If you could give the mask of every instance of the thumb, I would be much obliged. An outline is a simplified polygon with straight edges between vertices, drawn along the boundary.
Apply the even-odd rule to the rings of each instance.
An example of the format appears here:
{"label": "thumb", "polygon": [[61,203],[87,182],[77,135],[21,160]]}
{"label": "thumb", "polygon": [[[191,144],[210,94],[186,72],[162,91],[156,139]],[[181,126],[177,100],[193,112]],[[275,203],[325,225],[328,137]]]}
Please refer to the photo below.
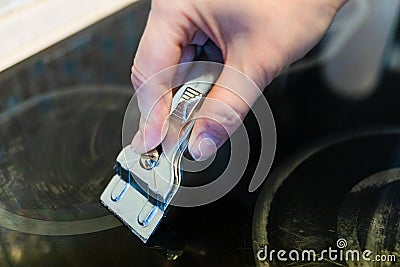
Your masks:
{"label": "thumb", "polygon": [[[205,99],[198,114],[189,142],[189,151],[193,158],[197,160],[206,160],[214,154],[236,130],[240,125],[253,104],[262,93],[261,87],[270,82],[269,77],[273,77],[275,72],[275,68],[266,66],[267,73],[260,74],[260,69],[253,65],[251,66],[237,63],[241,61],[232,61],[227,59],[226,64],[218,80]],[[236,65],[247,71],[240,71],[230,66]]]}

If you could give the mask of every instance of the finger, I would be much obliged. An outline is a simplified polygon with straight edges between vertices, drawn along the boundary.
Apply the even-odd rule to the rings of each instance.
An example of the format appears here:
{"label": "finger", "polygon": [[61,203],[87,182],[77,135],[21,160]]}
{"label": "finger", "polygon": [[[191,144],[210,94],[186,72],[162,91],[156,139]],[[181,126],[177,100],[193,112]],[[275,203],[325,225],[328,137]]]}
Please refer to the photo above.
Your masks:
{"label": "finger", "polygon": [[[174,10],[160,7],[160,2],[155,1],[150,12],[147,24],[141,40],[135,57],[131,75],[132,83],[136,90],[136,94],[141,115],[138,132],[132,140],[132,146],[137,153],[143,153],[155,147],[161,142],[166,132],[162,130],[170,111],[172,95],[170,91],[171,87],[171,78],[175,76],[172,72],[164,75],[158,75],[149,82],[143,83],[153,75],[168,67],[178,64],[181,60],[182,54],[181,46],[188,44],[192,38],[194,34],[187,30],[191,27],[189,22],[184,20],[184,16],[179,17],[175,14],[171,14]],[[181,27],[181,25],[188,25],[188,28]],[[191,56],[185,54],[186,58]]]}

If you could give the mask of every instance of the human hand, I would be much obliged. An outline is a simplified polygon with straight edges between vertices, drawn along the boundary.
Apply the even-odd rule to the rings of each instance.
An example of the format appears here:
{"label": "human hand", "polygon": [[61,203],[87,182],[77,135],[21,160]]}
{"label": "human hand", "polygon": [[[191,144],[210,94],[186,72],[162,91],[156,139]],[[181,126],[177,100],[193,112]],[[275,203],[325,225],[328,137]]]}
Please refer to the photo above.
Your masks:
{"label": "human hand", "polygon": [[[153,0],[149,18],[135,57],[131,77],[133,85],[137,91],[138,102],[141,115],[138,131],[132,141],[132,146],[137,153],[145,153],[160,144],[164,135],[163,126],[170,112],[172,93],[166,82],[157,87],[148,88],[140,87],[151,76],[164,69],[182,62],[192,61],[195,56],[195,45],[204,45],[209,38],[219,47],[226,65],[235,68],[249,77],[261,89],[256,91],[239,88],[237,94],[217,85],[212,88],[206,99],[213,99],[217,101],[205,101],[199,113],[207,114],[206,118],[196,120],[189,143],[189,152],[196,159],[201,160],[210,157],[229,137],[237,128],[264,88],[289,65],[302,57],[321,39],[331,23],[336,13],[347,0],[232,0],[217,1],[205,0]],[[225,103],[230,109],[217,103]],[[224,79],[224,71],[219,79]]]}

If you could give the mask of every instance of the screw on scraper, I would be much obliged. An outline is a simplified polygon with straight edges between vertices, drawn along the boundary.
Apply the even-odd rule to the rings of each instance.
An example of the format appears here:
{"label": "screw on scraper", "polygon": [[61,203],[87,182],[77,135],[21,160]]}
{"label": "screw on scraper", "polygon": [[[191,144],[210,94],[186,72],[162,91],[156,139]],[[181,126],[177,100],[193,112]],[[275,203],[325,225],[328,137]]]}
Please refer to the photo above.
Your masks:
{"label": "screw on scraper", "polygon": [[[136,154],[130,146],[125,147],[118,156],[115,168],[115,174],[101,196],[100,201],[125,224],[144,242],[148,240],[164,216],[168,206],[178,190],[182,179],[181,159],[187,147],[189,137],[202,100],[208,93],[219,74],[213,72],[205,73],[197,70],[197,74],[203,73],[181,86],[173,98],[169,121],[168,131],[161,145],[157,148],[143,154]],[[192,67],[191,73],[196,72]]]}
{"label": "screw on scraper", "polygon": [[147,152],[141,155],[140,162],[141,167],[145,169],[145,170],[149,170],[153,169],[157,165],[159,157],[159,154],[156,148],[152,150]]}

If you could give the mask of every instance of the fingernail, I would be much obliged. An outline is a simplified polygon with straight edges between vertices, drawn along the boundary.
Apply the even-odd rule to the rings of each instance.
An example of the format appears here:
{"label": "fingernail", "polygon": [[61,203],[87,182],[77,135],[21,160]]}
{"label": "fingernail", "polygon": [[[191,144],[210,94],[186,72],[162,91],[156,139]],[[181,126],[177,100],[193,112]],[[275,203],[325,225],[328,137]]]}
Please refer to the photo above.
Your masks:
{"label": "fingernail", "polygon": [[132,140],[131,145],[132,149],[136,152],[138,148],[142,145],[143,141],[142,143],[142,135],[140,131],[140,129],[135,135],[133,139]]}
{"label": "fingernail", "polygon": [[206,137],[200,138],[200,141],[195,144],[194,145],[191,153],[193,158],[197,161],[202,161],[206,160],[216,153],[217,151],[217,144],[219,143],[214,141],[218,138]]}

